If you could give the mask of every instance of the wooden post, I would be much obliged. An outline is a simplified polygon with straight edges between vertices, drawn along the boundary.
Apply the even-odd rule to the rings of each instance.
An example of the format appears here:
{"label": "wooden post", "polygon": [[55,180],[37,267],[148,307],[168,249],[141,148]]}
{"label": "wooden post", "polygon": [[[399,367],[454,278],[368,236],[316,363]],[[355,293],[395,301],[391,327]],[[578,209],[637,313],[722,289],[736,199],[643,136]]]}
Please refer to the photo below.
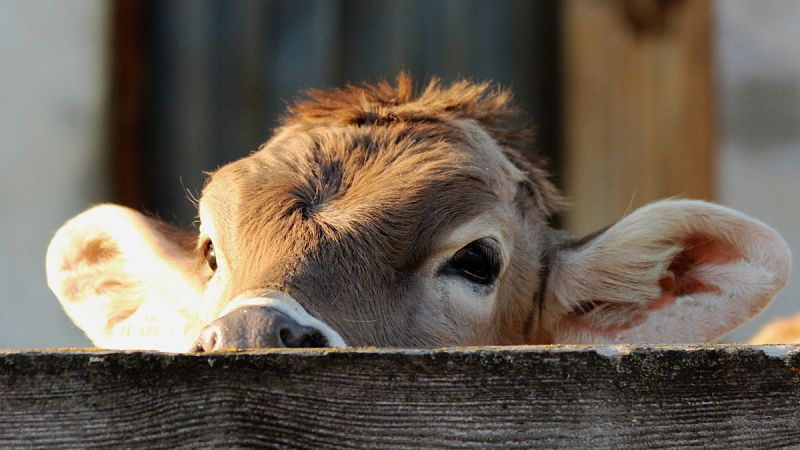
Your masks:
{"label": "wooden post", "polygon": [[670,197],[713,198],[715,126],[713,102],[711,27],[711,3],[706,0],[568,0],[565,5],[563,30],[564,84],[564,166],[565,191],[574,204],[566,218],[567,227],[577,234],[583,234],[619,220],[627,211],[660,198]]}
{"label": "wooden post", "polygon": [[198,355],[88,351],[0,353],[0,445],[4,448],[211,448],[280,447],[381,448],[589,448],[788,447],[800,445],[800,346],[591,347],[541,346],[421,350],[276,350]]}
{"label": "wooden post", "polygon": [[111,124],[107,139],[108,149],[111,156],[110,179],[113,190],[113,201],[137,209],[143,207],[142,186],[142,164],[140,155],[143,106],[143,95],[145,79],[145,71],[142,44],[144,37],[140,31],[144,21],[144,2],[140,0],[117,0],[112,3],[111,28],[112,39],[110,56],[111,70],[111,105],[110,118]]}

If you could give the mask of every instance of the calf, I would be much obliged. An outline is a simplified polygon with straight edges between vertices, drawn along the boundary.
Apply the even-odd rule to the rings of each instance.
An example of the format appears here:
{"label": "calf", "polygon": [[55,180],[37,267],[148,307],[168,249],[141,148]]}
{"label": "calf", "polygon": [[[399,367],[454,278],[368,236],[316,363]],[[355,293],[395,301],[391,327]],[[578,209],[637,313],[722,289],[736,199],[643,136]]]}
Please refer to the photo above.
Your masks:
{"label": "calf", "polygon": [[273,137],[256,152],[211,173],[199,199],[199,232],[182,230],[114,204],[97,206],[68,221],[54,236],[47,254],[48,283],[73,321],[101,348],[206,351],[229,348],[262,347],[376,346],[415,347],[492,344],[696,342],[713,340],[760,311],[785,284],[790,272],[790,252],[778,233],[762,223],[725,207],[693,200],[667,200],[641,208],[607,229],[577,241],[549,224],[563,203],[540,162],[529,162],[519,153],[527,144],[527,130],[518,126],[508,91],[462,81],[446,87],[434,81],[415,95],[409,77],[401,75],[395,85],[384,83],[325,92],[315,91],[292,107]]}
{"label": "calf", "polygon": [[781,344],[800,343],[800,315],[796,315],[791,317],[776,320],[769,323],[760,329],[758,333],[748,342],[751,344]]}

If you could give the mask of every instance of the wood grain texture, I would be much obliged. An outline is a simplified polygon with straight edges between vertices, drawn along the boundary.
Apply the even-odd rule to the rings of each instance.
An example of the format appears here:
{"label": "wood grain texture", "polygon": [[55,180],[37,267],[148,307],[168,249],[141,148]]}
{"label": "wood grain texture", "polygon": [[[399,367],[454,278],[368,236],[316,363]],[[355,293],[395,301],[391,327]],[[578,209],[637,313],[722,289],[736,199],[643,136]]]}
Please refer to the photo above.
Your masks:
{"label": "wood grain texture", "polygon": [[564,5],[563,26],[564,96],[563,119],[564,165],[564,188],[573,205],[566,219],[567,226],[576,234],[584,234],[615,222],[632,209],[658,199],[673,197],[714,199],[715,121],[713,91],[711,2],[706,0],[569,0]]}
{"label": "wood grain texture", "polygon": [[270,351],[200,355],[179,355],[88,351],[0,353],[0,446],[70,448],[100,447],[193,448],[203,447],[468,448],[587,448],[591,447],[682,448],[782,447],[800,444],[799,346],[711,347],[522,347],[417,351],[356,350],[342,351]]}

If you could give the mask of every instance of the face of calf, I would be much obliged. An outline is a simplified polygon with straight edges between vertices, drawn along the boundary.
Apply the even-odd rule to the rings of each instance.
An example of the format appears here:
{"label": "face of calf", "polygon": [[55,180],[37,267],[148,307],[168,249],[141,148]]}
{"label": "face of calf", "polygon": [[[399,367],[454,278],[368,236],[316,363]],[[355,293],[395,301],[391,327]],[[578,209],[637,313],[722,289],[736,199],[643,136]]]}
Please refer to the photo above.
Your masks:
{"label": "face of calf", "polygon": [[403,75],[396,86],[385,84],[314,94],[294,107],[277,134],[254,154],[212,172],[199,202],[200,233],[180,230],[123,207],[100,205],[70,220],[54,237],[47,255],[48,282],[69,315],[99,347],[175,351],[210,350],[234,347],[293,347],[367,345],[403,347],[526,343],[687,342],[713,340],[761,310],[787,281],[791,259],[784,241],[768,226],[727,208],[697,201],[673,200],[648,205],[595,235],[577,241],[547,225],[562,202],[539,164],[528,163],[518,152],[524,144],[524,130],[515,127],[507,92],[464,82],[445,88],[433,83],[417,96]]}

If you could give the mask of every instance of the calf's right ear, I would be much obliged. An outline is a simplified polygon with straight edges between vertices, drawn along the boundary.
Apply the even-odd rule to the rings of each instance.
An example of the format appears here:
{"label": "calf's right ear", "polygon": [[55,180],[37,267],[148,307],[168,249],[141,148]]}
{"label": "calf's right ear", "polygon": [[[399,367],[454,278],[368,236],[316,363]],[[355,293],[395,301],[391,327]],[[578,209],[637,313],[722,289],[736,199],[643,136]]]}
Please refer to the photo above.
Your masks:
{"label": "calf's right ear", "polygon": [[48,248],[46,263],[48,285],[58,298],[66,313],[86,334],[96,346],[104,348],[173,351],[185,351],[191,347],[192,334],[191,305],[202,297],[202,282],[195,253],[197,233],[178,229],[124,207],[105,204],[90,209],[70,220],[57,231]]}

